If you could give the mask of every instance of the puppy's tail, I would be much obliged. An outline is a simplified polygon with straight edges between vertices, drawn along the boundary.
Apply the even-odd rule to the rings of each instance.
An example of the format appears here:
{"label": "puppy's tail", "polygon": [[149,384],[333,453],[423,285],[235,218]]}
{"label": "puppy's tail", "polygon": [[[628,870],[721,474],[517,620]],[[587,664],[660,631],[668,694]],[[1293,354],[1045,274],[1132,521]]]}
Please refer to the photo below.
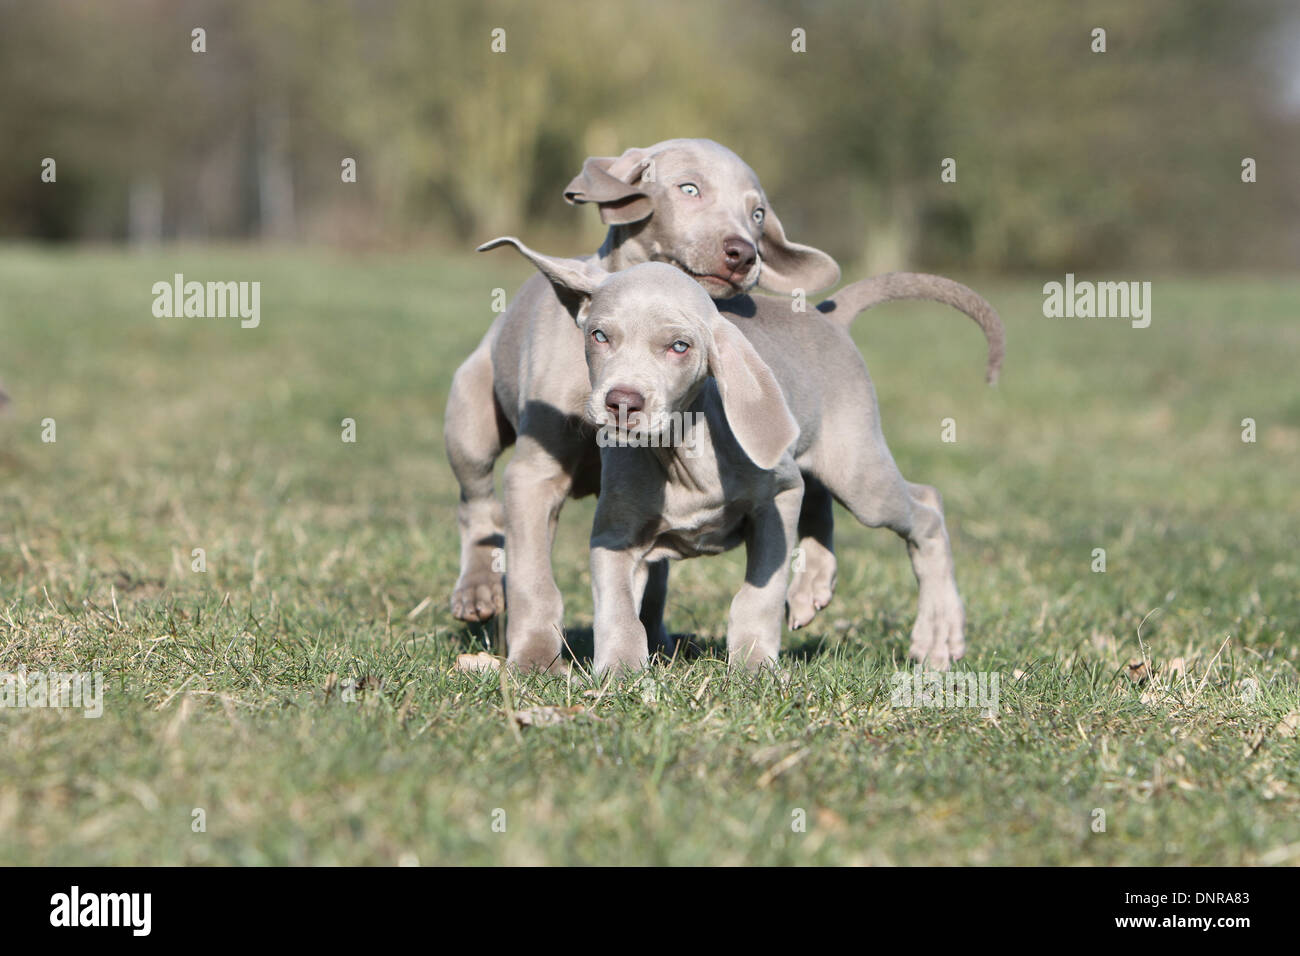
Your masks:
{"label": "puppy's tail", "polygon": [[896,300],[927,300],[941,302],[962,311],[981,327],[987,342],[986,380],[990,384],[996,383],[1004,355],[1005,337],[1003,325],[997,312],[985,299],[966,286],[944,277],[922,273],[894,272],[856,282],[842,288],[836,295],[817,306],[829,319],[847,329],[858,314],[878,304]]}

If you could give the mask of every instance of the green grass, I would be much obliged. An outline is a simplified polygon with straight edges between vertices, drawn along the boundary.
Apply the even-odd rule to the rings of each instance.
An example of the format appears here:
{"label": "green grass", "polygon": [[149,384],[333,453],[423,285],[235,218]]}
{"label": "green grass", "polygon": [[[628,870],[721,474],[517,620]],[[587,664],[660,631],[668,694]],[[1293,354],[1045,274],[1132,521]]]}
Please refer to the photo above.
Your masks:
{"label": "green grass", "polygon": [[[1010,332],[1003,382],[982,386],[982,341],[969,321],[936,305],[891,304],[854,328],[878,384],[887,437],[904,473],[943,492],[968,616],[970,653],[962,666],[1001,675],[1000,711],[890,707],[891,676],[901,664],[916,594],[902,544],[839,513],[840,585],[833,605],[806,631],[789,637],[780,673],[755,679],[727,674],[719,648],[740,554],[678,564],[671,587],[670,626],[703,646],[703,657],[656,668],[596,698],[560,679],[451,672],[457,654],[480,648],[492,636],[447,614],[447,597],[457,569],[454,485],[441,446],[441,422],[448,380],[490,321],[490,289],[519,283],[526,267],[508,255],[352,257],[342,254],[210,248],[139,254],[0,248],[0,374],[15,403],[0,425],[0,670],[98,671],[106,675],[105,715],[0,709],[0,863],[1294,863],[1300,861],[1300,742],[1278,728],[1298,706],[1300,394],[1295,386],[1300,286],[1294,280],[1156,278],[1153,322],[1145,331],[1116,320],[1044,320],[1040,278],[971,281],[1001,309]],[[241,331],[236,320],[154,319],[151,283],[183,271],[188,278],[262,281],[262,327]],[[566,509],[555,561],[573,630],[591,626],[585,543],[590,501]],[[506,710],[543,704],[580,705],[588,712],[555,726],[514,728]],[[1135,685],[1124,672],[1142,653],[1138,625],[1155,677]],[[939,441],[942,418],[955,417],[956,445]],[[1259,441],[1242,444],[1240,419],[1257,421]],[[356,444],[340,441],[340,419],[358,422]],[[1090,572],[1093,548],[1107,549],[1107,573]],[[57,420],[57,443],[41,442],[41,419]],[[192,548],[205,548],[208,571],[189,570]],[[206,832],[192,831],[192,810],[206,811]],[[793,832],[795,810],[806,812],[806,832]],[[355,702],[339,686],[362,679]]]}

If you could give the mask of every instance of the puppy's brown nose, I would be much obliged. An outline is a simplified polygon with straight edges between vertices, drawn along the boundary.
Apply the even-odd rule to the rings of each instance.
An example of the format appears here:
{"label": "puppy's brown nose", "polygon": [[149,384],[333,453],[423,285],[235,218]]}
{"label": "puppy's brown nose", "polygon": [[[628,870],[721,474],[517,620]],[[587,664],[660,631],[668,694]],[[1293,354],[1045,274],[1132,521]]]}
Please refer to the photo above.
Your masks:
{"label": "puppy's brown nose", "polygon": [[748,271],[756,261],[756,251],[754,245],[736,235],[723,240],[723,253],[726,269],[731,273],[743,273]]}
{"label": "puppy's brown nose", "polygon": [[625,414],[642,411],[644,404],[644,398],[642,394],[632,389],[618,387],[608,390],[606,397],[606,408],[617,417],[620,407],[626,408]]}

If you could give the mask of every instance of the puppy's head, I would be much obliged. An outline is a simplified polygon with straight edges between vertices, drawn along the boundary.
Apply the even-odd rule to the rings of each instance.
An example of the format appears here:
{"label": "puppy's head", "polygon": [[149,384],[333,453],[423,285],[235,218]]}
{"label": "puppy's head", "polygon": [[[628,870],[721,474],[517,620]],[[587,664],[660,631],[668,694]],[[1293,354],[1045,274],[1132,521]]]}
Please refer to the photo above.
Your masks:
{"label": "puppy's head", "polygon": [[757,288],[786,295],[798,287],[809,293],[834,285],[841,273],[833,258],[814,248],[789,241],[753,170],[729,149],[706,139],[673,139],[645,148],[631,148],[618,157],[591,157],[564,192],[567,202],[598,204],[602,220],[619,232],[616,241],[635,243],[648,260],[670,263],[698,281],[714,299],[725,299]]}
{"label": "puppy's head", "polygon": [[774,375],[739,329],[720,315],[703,287],[682,271],[660,262],[645,263],[611,274],[594,261],[541,256],[510,236],[486,243],[480,251],[508,243],[525,256],[547,277],[583,332],[591,390],[585,406],[585,418],[594,425],[624,437],[663,439],[669,427],[680,427],[680,414],[688,409],[710,376],[715,380],[730,429],[746,455],[762,469],[773,468],[799,432]]}

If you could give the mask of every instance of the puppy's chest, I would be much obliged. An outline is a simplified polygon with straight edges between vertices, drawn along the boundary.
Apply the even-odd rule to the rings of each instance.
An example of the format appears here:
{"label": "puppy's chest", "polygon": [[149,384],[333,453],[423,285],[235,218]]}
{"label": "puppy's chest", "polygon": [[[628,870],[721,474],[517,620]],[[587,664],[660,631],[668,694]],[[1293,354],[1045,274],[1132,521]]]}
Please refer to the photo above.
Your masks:
{"label": "puppy's chest", "polygon": [[727,500],[720,494],[703,495],[694,491],[668,489],[662,513],[648,530],[652,543],[647,559],[684,558],[721,553],[736,547],[743,542],[747,522],[753,506],[748,500]]}

